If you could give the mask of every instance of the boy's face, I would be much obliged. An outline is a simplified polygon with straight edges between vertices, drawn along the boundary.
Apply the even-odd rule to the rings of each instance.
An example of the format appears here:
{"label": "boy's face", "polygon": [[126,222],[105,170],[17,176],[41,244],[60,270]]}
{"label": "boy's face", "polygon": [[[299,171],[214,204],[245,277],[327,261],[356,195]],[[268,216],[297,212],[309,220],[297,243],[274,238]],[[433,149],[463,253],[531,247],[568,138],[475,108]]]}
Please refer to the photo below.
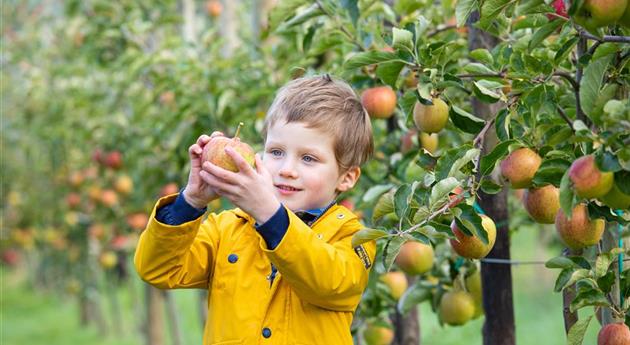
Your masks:
{"label": "boy's face", "polygon": [[263,158],[263,164],[271,174],[276,195],[279,201],[292,211],[307,210],[324,207],[334,200],[338,192],[342,192],[352,188],[359,177],[361,170],[357,167],[352,168],[345,172],[340,172],[336,159],[333,146],[333,137],[317,129],[309,128],[303,123],[286,123],[279,121],[268,129]]}

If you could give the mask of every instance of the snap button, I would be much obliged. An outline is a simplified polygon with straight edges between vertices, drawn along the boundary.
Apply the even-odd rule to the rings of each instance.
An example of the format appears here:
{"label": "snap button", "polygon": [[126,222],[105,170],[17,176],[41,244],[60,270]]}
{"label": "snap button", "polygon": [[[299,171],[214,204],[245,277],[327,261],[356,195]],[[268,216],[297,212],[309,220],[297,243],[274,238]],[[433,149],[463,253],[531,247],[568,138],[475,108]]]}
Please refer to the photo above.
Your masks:
{"label": "snap button", "polygon": [[344,214],[341,213],[337,215],[338,220],[339,219],[343,219],[345,217]]}
{"label": "snap button", "polygon": [[317,235],[318,240],[319,239],[323,239],[323,234],[319,233]]}
{"label": "snap button", "polygon": [[263,337],[266,338],[267,338],[271,337],[271,333],[272,334],[270,329],[266,327],[264,329],[263,327],[262,333]]}
{"label": "snap button", "polygon": [[233,263],[237,262],[238,260],[238,256],[235,254],[230,254],[228,257],[228,262]]}

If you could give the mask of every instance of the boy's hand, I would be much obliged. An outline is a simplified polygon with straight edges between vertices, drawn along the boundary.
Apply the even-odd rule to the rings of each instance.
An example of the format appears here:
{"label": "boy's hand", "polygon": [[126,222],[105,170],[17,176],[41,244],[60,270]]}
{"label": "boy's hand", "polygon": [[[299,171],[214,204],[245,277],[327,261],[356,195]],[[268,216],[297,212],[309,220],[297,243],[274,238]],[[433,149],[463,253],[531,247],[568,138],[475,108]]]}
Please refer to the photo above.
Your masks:
{"label": "boy's hand", "polygon": [[189,156],[191,163],[191,167],[187,184],[183,192],[183,196],[187,203],[196,208],[204,208],[211,201],[217,198],[218,194],[200,177],[200,173],[202,170],[202,155],[203,149],[210,141],[213,137],[224,136],[221,132],[215,131],[209,136],[204,134],[199,137],[196,143],[190,146],[188,150]]}
{"label": "boy's hand", "polygon": [[201,178],[218,194],[228,199],[234,204],[252,216],[260,224],[264,223],[273,216],[280,206],[280,203],[275,196],[272,178],[270,174],[264,166],[259,155],[255,156],[256,170],[252,167],[236,152],[231,147],[226,147],[226,152],[234,161],[239,169],[238,173],[228,171],[209,162],[203,163],[202,170],[200,174]]}

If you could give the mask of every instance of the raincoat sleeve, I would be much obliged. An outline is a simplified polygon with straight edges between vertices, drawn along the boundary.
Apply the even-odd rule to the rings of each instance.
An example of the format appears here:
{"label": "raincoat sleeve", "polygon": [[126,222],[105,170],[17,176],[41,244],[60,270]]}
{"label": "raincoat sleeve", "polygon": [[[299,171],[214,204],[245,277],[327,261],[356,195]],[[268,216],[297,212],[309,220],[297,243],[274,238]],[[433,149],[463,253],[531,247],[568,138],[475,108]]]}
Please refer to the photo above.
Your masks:
{"label": "raincoat sleeve", "polygon": [[[289,211],[289,226],[284,237],[275,249],[269,251],[261,239],[260,245],[285,279],[302,300],[325,309],[354,312],[367,285],[369,272],[375,257],[376,246],[374,241],[365,243],[354,249],[351,244],[352,235],[362,228],[355,216],[348,212],[347,217],[349,221],[342,221],[334,216],[328,216],[319,227],[312,230],[293,213]],[[331,227],[338,227],[337,231],[327,231],[327,233],[334,233],[329,240],[315,230],[325,228],[331,230]]]}
{"label": "raincoat sleeve", "polygon": [[176,196],[169,196],[159,200],[152,212],[147,228],[141,235],[135,252],[134,263],[139,276],[145,281],[156,287],[163,289],[180,288],[208,288],[209,281],[212,274],[214,260],[219,242],[219,233],[217,229],[215,215],[211,214],[202,225],[202,217],[193,220],[179,225],[170,225],[159,222],[155,217],[157,209],[172,202]]}

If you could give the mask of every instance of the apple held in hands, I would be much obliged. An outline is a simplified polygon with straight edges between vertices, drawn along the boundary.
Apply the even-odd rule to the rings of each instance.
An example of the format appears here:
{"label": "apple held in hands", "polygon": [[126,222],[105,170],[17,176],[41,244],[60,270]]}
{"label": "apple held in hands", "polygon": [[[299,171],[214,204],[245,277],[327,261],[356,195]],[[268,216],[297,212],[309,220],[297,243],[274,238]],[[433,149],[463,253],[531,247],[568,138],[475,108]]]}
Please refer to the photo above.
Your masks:
{"label": "apple held in hands", "polygon": [[238,172],[239,170],[236,164],[232,159],[225,151],[226,147],[231,147],[232,149],[243,157],[245,161],[253,167],[255,166],[255,152],[249,145],[241,141],[238,137],[242,123],[240,123],[235,135],[233,138],[229,138],[221,136],[212,138],[204,147],[202,154],[202,162],[209,162],[224,169],[234,172]]}

